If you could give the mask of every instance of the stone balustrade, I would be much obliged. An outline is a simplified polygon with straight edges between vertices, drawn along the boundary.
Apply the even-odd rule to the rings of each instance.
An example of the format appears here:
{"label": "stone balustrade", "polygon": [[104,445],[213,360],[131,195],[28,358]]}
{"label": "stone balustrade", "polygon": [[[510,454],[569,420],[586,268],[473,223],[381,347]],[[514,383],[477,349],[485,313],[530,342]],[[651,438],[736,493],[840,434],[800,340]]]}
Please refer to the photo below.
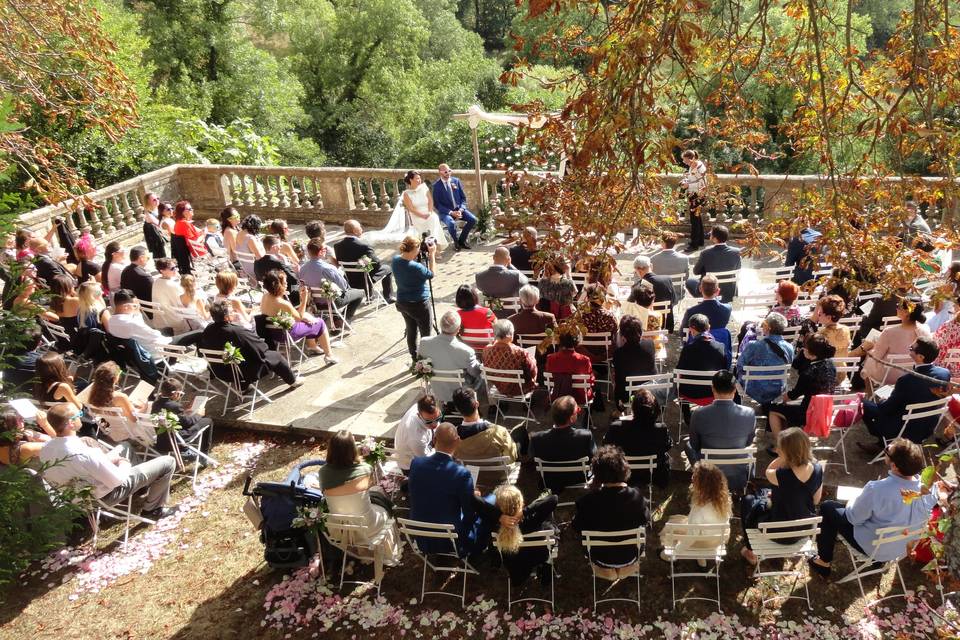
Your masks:
{"label": "stone balustrade", "polygon": [[[75,202],[48,206],[21,215],[22,225],[39,230],[47,228],[54,217],[63,216],[71,229],[89,227],[96,238],[123,239],[141,234],[144,193],[154,191],[164,201],[191,200],[197,220],[218,216],[224,206],[233,206],[243,215],[255,214],[264,219],[283,218],[294,224],[316,219],[336,224],[353,217],[371,229],[385,225],[403,189],[404,169],[322,167],[268,167],[221,165],[172,165],[87,194],[87,203]],[[715,177],[721,189],[739,193],[739,197],[724,210],[712,212],[711,222],[755,222],[778,215],[780,206],[810,190],[828,188],[828,180],[820,176],[744,175],[720,174]],[[474,170],[462,169],[454,172],[462,181],[472,209],[478,210],[482,190],[490,206],[508,215],[513,214],[518,189],[524,188],[524,182],[541,179],[543,174],[528,174],[520,184],[509,183],[503,171],[481,170],[479,184]],[[957,220],[960,210],[956,199],[926,214],[932,222]],[[681,174],[662,175],[664,186],[678,188]],[[420,170],[424,180],[432,181],[438,178],[436,170]],[[924,182],[939,182],[942,178],[923,178]]]}

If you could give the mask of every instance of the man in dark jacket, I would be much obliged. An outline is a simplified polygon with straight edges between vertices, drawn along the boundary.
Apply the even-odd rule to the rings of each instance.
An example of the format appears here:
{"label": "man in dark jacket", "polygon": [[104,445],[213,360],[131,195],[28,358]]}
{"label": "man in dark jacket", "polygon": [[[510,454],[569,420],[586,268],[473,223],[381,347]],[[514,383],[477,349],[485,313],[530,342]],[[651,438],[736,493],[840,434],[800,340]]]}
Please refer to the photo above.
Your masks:
{"label": "man in dark jacket", "polygon": [[667,276],[663,276],[653,273],[650,257],[645,256],[638,256],[634,261],[635,278],[637,282],[642,281],[649,284],[653,288],[655,302],[661,302],[668,301],[670,304],[664,328],[672,332],[674,327],[673,309],[678,300],[676,292],[671,279]]}
{"label": "man in dark jacket", "polygon": [[[210,312],[213,322],[203,330],[198,346],[202,349],[223,350],[226,343],[230,343],[239,349],[244,359],[239,365],[241,375],[245,384],[252,384],[272,372],[276,374],[291,387],[303,385],[304,379],[296,375],[286,360],[276,351],[268,349],[265,341],[250,330],[233,322],[233,309],[226,300],[218,300],[211,305]],[[215,375],[222,380],[232,380],[230,365],[214,363],[211,367]]]}
{"label": "man in dark jacket", "polygon": [[[340,263],[349,262],[357,262],[363,258],[369,259],[372,266],[369,276],[374,283],[381,282],[384,297],[389,304],[393,304],[395,300],[393,293],[393,277],[389,267],[383,265],[370,245],[360,240],[363,230],[359,222],[355,220],[347,220],[342,227],[346,236],[333,246],[336,258]],[[352,288],[366,290],[366,285],[364,274],[353,272],[345,272],[346,279]]]}
{"label": "man in dark jacket", "polygon": [[[741,260],[740,249],[729,246],[727,242],[729,235],[728,229],[722,225],[716,225],[711,231],[710,238],[714,245],[702,251],[693,269],[694,274],[701,277],[707,274],[731,271],[741,269]],[[722,284],[720,289],[723,302],[730,302],[737,294],[737,286],[735,282]],[[696,296],[698,289],[698,279],[694,277],[687,280],[686,288],[692,296]]]}
{"label": "man in dark jacket", "polygon": [[814,243],[823,235],[816,230],[808,227],[804,229],[788,243],[785,259],[784,266],[794,266],[793,280],[798,285],[813,279],[813,273],[817,268],[817,250]]}
{"label": "man in dark jacket", "polygon": [[279,255],[280,241],[275,235],[265,235],[262,240],[265,255],[254,262],[254,273],[258,281],[262,283],[266,274],[273,270],[283,271],[286,275],[288,298],[293,306],[298,306],[300,302],[300,289],[299,285],[300,279],[296,271]]}
{"label": "man in dark jacket", "polygon": [[49,254],[49,244],[44,238],[33,238],[28,242],[35,255],[34,262],[38,276],[45,284],[49,285],[57,275],[65,275],[71,278],[74,282],[76,287],[76,278],[70,272],[64,264],[52,258]]}
{"label": "man in dark jacket", "polygon": [[145,268],[151,256],[145,247],[139,245],[130,249],[130,264],[124,268],[121,274],[121,288],[131,290],[139,301],[152,302],[153,279]]}
{"label": "man in dark jacket", "polygon": [[[569,461],[584,458],[591,459],[596,451],[596,445],[590,430],[573,428],[578,418],[579,408],[575,399],[571,396],[562,396],[553,401],[550,412],[553,424],[552,429],[531,435],[529,453],[531,457],[549,461]],[[540,483],[554,493],[559,494],[565,487],[582,484],[587,480],[582,472],[565,472],[561,473],[548,473],[545,480]]]}
{"label": "man in dark jacket", "polygon": [[[710,334],[710,325],[707,317],[701,314],[697,314],[689,319],[690,340],[682,348],[676,367],[677,370],[698,371],[711,372],[726,369],[728,365],[724,347]],[[710,403],[713,396],[710,385],[680,384],[678,390],[681,398],[698,405],[703,406]],[[683,416],[685,421],[689,420],[689,404],[683,403]]]}

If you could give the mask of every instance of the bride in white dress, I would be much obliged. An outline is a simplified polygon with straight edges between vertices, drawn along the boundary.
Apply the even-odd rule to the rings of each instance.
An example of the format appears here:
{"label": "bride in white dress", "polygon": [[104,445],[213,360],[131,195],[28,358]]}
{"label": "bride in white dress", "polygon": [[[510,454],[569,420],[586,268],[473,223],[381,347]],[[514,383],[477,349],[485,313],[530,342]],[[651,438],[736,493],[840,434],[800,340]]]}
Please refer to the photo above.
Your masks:
{"label": "bride in white dress", "polygon": [[383,229],[364,233],[362,239],[369,243],[388,243],[393,244],[401,241],[403,237],[411,233],[419,237],[425,232],[436,239],[439,249],[444,249],[448,243],[438,216],[433,207],[431,191],[418,171],[411,170],[403,177],[407,187],[401,194],[389,221]]}

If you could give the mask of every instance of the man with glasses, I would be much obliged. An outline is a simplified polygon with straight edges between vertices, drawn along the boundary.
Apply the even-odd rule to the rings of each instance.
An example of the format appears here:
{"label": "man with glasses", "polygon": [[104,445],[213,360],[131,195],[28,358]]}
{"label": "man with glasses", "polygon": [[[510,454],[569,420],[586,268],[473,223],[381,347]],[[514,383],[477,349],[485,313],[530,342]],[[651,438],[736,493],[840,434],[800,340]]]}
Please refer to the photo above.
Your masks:
{"label": "man with glasses", "polygon": [[160,202],[159,198],[154,192],[149,192],[145,194],[143,215],[144,215],[143,233],[145,243],[155,258],[161,258],[166,257],[166,253],[165,246],[167,242],[160,227],[160,220],[158,210]]}
{"label": "man with glasses", "polygon": [[183,292],[178,282],[178,268],[175,260],[168,258],[160,258],[155,260],[155,265],[160,275],[158,279],[153,282],[152,291],[152,302],[159,306],[153,322],[154,327],[162,330],[171,329],[175,335],[187,332],[190,328],[183,314],[176,311],[183,307],[180,297]]}
{"label": "man with glasses", "polygon": [[150,254],[144,246],[137,245],[130,250],[130,264],[125,267],[121,273],[120,288],[132,291],[139,301],[152,302],[153,279],[146,268],[150,258]]}
{"label": "man with glasses", "polygon": [[433,394],[427,393],[420,397],[417,401],[404,415],[399,422],[394,438],[396,453],[401,470],[406,474],[409,470],[411,462],[415,457],[428,456],[433,453],[433,437],[434,431],[442,418],[437,399]]}
{"label": "man with glasses", "polygon": [[[940,397],[936,393],[946,391],[946,385],[941,386],[927,379],[908,373],[898,378],[888,398],[881,402],[863,401],[863,420],[870,434],[879,439],[877,444],[857,442],[859,448],[875,456],[883,447],[883,438],[890,439],[900,436],[907,405],[932,401]],[[909,353],[915,363],[913,368],[916,373],[929,378],[934,378],[947,383],[950,379],[949,369],[932,364],[939,354],[939,347],[931,337],[920,336],[909,349]],[[938,415],[909,421],[902,437],[919,445],[933,434],[939,420]]]}
{"label": "man with glasses", "polygon": [[47,411],[47,421],[57,436],[44,444],[39,453],[40,461],[49,467],[43,473],[44,479],[54,486],[66,486],[78,481],[91,487],[93,496],[109,505],[121,503],[131,495],[146,489],[147,493],[141,509],[141,516],[156,520],[170,515],[175,510],[164,506],[168,500],[170,484],[175,468],[174,459],[170,456],[161,456],[134,466],[127,459],[130,453],[130,443],[123,443],[120,447],[122,454],[105,453],[101,448],[90,446],[76,435],[81,425],[80,415],[71,404],[59,403]]}

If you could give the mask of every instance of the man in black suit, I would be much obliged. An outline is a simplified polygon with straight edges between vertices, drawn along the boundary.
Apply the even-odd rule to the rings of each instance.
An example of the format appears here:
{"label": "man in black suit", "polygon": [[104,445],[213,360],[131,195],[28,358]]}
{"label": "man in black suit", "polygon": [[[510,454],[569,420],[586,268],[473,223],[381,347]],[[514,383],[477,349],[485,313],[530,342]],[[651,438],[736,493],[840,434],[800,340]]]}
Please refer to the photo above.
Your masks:
{"label": "man in black suit", "polygon": [[[369,259],[373,267],[369,274],[374,284],[378,281],[382,282],[383,296],[390,305],[397,301],[393,295],[393,282],[391,270],[382,264],[371,246],[360,240],[363,230],[359,222],[355,220],[347,220],[343,226],[345,237],[333,246],[336,258],[339,262],[357,262],[364,257]],[[366,290],[365,278],[362,273],[346,272],[345,277],[352,288]]]}
{"label": "man in black suit", "polygon": [[[545,461],[567,461],[582,458],[592,458],[597,448],[590,430],[573,428],[578,418],[579,408],[573,396],[561,396],[552,403],[550,412],[553,426],[550,430],[531,435],[528,455],[534,458],[539,458]],[[546,488],[558,495],[566,487],[584,483],[586,479],[581,472],[547,473]]]}
{"label": "man in black suit", "polygon": [[537,250],[538,232],[536,227],[524,227],[520,241],[509,249],[511,264],[517,269],[523,271],[534,271],[532,259]]}
{"label": "man in black suit", "polygon": [[[713,246],[702,251],[693,269],[694,274],[701,277],[709,273],[724,272],[741,269],[741,262],[740,249],[729,246],[727,242],[729,235],[729,231],[724,225],[716,225],[711,231],[711,239]],[[737,294],[737,286],[735,282],[722,284],[720,288],[723,302],[730,302]],[[696,296],[699,283],[696,277],[688,278],[686,285],[687,289],[692,296]]]}
{"label": "man in black suit", "polygon": [[282,271],[286,276],[288,295],[289,300],[294,306],[298,306],[300,302],[300,289],[299,285],[300,279],[298,274],[286,260],[279,254],[280,242],[276,235],[265,235],[262,241],[265,252],[264,256],[254,261],[254,272],[258,281],[262,283],[266,274],[273,270]]}
{"label": "man in black suit", "polygon": [[38,276],[45,284],[49,285],[57,275],[65,275],[71,278],[76,286],[76,278],[70,272],[64,264],[52,258],[49,254],[49,245],[48,241],[42,238],[31,238],[29,241],[30,248],[35,255],[34,262]]}
{"label": "man in black suit", "polygon": [[[724,346],[714,338],[710,332],[710,324],[706,316],[701,314],[697,314],[689,319],[689,341],[683,346],[675,369],[691,371],[716,371],[728,368],[726,352]],[[680,384],[678,389],[680,397],[695,404],[702,405],[708,404],[713,396],[711,388],[707,386],[687,384]],[[685,403],[683,407],[683,417],[687,422],[689,418],[689,406]]]}
{"label": "man in black suit", "polygon": [[670,278],[666,276],[661,276],[652,272],[652,267],[650,258],[646,256],[639,256],[634,260],[635,282],[642,281],[649,283],[653,289],[655,302],[669,301],[670,305],[664,328],[672,332],[674,328],[673,308],[677,301],[676,293]]}
{"label": "man in black suit", "polygon": [[137,245],[130,250],[130,264],[124,268],[121,274],[121,288],[131,290],[139,301],[152,302],[153,279],[145,268],[151,256],[145,246]]}
{"label": "man in black suit", "polygon": [[[203,349],[222,350],[227,342],[240,349],[244,361],[239,364],[241,376],[246,384],[251,384],[273,372],[291,387],[303,385],[304,379],[296,375],[286,360],[276,351],[268,349],[265,341],[249,329],[234,323],[235,315],[228,301],[218,300],[211,305],[210,312],[213,322],[203,330],[198,346]],[[217,377],[224,380],[231,380],[230,366],[225,364],[215,364],[210,366]]]}

